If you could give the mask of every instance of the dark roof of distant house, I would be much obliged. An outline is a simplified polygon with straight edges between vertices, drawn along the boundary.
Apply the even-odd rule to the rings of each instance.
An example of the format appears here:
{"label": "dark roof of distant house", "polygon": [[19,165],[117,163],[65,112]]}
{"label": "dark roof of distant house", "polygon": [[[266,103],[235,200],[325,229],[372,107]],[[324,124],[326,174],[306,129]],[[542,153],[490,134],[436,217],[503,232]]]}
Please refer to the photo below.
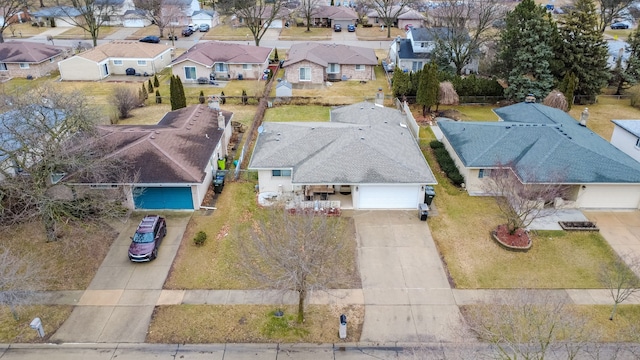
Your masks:
{"label": "dark roof of distant house", "polygon": [[284,62],[283,67],[289,66],[298,62],[306,60],[320,65],[326,67],[331,63],[335,63],[343,65],[377,65],[378,61],[373,49],[360,47],[350,46],[339,44],[325,44],[313,42],[297,43],[292,45],[289,51],[287,60]]}
{"label": "dark roof of distant house", "polygon": [[0,62],[7,63],[39,63],[48,60],[61,54],[67,50],[68,48],[32,42],[12,41],[10,42],[5,42],[0,44]]}
{"label": "dark roof of distant house", "polygon": [[144,10],[138,9],[129,9],[131,10],[126,10],[123,15],[123,16],[128,17],[132,17],[136,16],[140,17],[141,16],[146,16],[146,12]]}
{"label": "dark roof of distant house", "polygon": [[[115,156],[125,159],[138,173],[137,183],[200,183],[204,180],[205,170],[210,165],[209,161],[223,135],[224,129],[218,128],[218,111],[211,109],[206,105],[200,104],[169,112],[155,125],[123,126],[101,126],[100,130],[103,134],[102,139],[116,149],[108,156]],[[233,113],[221,111],[225,118],[225,127],[231,120]]]}
{"label": "dark roof of distant house", "polygon": [[357,13],[353,9],[346,7],[339,7],[326,5],[322,5],[314,9],[312,18],[326,18],[334,20],[354,20],[358,18]]}
{"label": "dark roof of distant house", "polygon": [[414,53],[411,41],[408,39],[399,39],[399,44],[398,55],[400,59],[431,59],[431,52],[418,53]]}
{"label": "dark roof of distant house", "polygon": [[512,166],[523,182],[534,183],[559,183],[572,184],[595,183],[640,183],[640,164],[620,150],[561,110],[534,103],[520,103],[494,110],[502,121],[494,122],[460,122],[444,119],[438,121],[439,127],[464,165],[470,168],[492,168],[499,165]]}
{"label": "dark roof of distant house", "polygon": [[202,14],[207,15],[212,18],[217,14],[213,11],[207,10],[198,10],[193,12],[192,17],[195,16]]}
{"label": "dark roof of distant house", "polygon": [[368,102],[363,102],[331,110],[331,122],[298,122],[290,123],[268,122],[263,123],[263,131],[258,136],[249,167],[253,169],[292,169],[292,182],[298,184],[433,184],[437,183],[415,139],[406,127],[406,116],[396,109],[378,106]]}
{"label": "dark roof of distant house", "polygon": [[36,11],[31,13],[32,16],[37,17],[66,17],[70,16],[71,17],[75,17],[81,15],[81,11],[80,11],[74,7],[66,6],[57,6],[53,7],[49,7],[41,8]]}
{"label": "dark roof of distant house", "polygon": [[101,6],[106,5],[116,6],[119,5],[123,5],[125,0],[94,0],[94,3]]}
{"label": "dark roof of distant house", "polygon": [[449,29],[445,27],[418,28],[413,27],[410,31],[412,37],[414,41],[434,41],[440,38],[446,38],[449,34]]}
{"label": "dark roof of distant house", "polygon": [[207,66],[212,66],[216,63],[243,64],[262,64],[266,62],[273,48],[237,44],[215,41],[208,41],[198,43],[189,49],[173,61],[172,65],[188,60]]}

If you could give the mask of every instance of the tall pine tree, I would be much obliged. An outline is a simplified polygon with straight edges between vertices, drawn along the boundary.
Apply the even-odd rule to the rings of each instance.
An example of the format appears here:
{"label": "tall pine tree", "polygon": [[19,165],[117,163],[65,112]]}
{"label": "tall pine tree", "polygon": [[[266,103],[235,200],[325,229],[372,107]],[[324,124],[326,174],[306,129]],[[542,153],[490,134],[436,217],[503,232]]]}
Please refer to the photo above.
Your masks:
{"label": "tall pine tree", "polygon": [[178,109],[178,103],[177,96],[176,83],[175,76],[171,76],[170,81],[170,97],[171,109],[172,111]]}
{"label": "tall pine tree", "polygon": [[[634,85],[640,81],[640,27],[633,31],[627,40],[628,45],[617,55],[616,62],[616,66],[613,71],[612,76],[612,82],[616,87],[616,95],[620,95],[624,89]],[[627,55],[623,57],[623,50]]]}
{"label": "tall pine tree", "polygon": [[551,60],[554,56],[553,42],[557,37],[557,27],[544,7],[537,4],[532,0],[524,0],[506,15],[506,26],[501,35],[499,46],[499,55],[500,67],[503,71],[503,75],[508,79],[509,87],[504,91],[507,98],[522,102],[527,94],[532,94],[538,98],[543,98],[552,90],[554,83],[554,77],[551,70]]}
{"label": "tall pine tree", "polygon": [[568,72],[573,72],[578,79],[574,95],[578,103],[592,103],[607,83],[610,74],[607,62],[608,54],[608,49],[598,25],[598,16],[593,0],[575,0],[575,8],[562,18],[559,23],[559,30],[561,39],[559,43],[557,56],[564,61],[564,68],[558,79]]}
{"label": "tall pine tree", "polygon": [[437,103],[439,86],[437,65],[434,63],[429,63],[424,66],[420,74],[419,82],[416,97],[416,102],[422,106],[422,112],[423,118],[431,109],[431,107]]}
{"label": "tall pine tree", "polygon": [[184,90],[184,88],[180,78],[181,77],[175,76],[176,80],[176,88],[178,109],[187,107],[186,96]]}

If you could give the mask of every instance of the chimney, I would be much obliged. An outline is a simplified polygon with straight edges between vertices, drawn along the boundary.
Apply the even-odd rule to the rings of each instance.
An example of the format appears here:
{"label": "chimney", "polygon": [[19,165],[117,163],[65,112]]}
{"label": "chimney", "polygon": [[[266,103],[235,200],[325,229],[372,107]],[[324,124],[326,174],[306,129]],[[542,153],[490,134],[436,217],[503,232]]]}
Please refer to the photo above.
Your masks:
{"label": "chimney", "polygon": [[376,104],[383,105],[384,101],[384,94],[382,88],[378,88],[378,91],[376,95],[375,102]]}
{"label": "chimney", "polygon": [[534,95],[532,94],[528,94],[525,98],[524,102],[527,103],[536,103],[536,99]]}
{"label": "chimney", "polygon": [[225,127],[225,118],[221,111],[218,111],[217,122],[218,120],[218,128],[220,129],[224,129]]}
{"label": "chimney", "polygon": [[208,102],[208,107],[211,109],[218,111],[220,110],[220,100],[218,96],[210,96]]}
{"label": "chimney", "polygon": [[585,108],[581,114],[580,119],[580,125],[586,127],[587,122],[589,115],[588,108],[585,107]]}

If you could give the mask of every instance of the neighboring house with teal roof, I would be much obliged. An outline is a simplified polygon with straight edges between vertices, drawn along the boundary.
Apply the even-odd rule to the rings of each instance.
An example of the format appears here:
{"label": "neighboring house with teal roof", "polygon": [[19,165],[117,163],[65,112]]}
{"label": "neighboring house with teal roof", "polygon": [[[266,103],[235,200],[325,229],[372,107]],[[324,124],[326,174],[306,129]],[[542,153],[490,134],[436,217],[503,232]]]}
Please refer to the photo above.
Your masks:
{"label": "neighboring house with teal roof", "polygon": [[561,110],[535,103],[519,103],[494,110],[501,120],[497,122],[458,122],[447,119],[439,119],[438,124],[444,136],[442,140],[465,179],[466,190],[472,195],[486,195],[486,181],[491,175],[491,170],[501,166],[509,166],[524,184],[556,183],[566,185],[567,189],[563,204],[578,208],[627,209],[640,209],[640,163],[629,156]]}

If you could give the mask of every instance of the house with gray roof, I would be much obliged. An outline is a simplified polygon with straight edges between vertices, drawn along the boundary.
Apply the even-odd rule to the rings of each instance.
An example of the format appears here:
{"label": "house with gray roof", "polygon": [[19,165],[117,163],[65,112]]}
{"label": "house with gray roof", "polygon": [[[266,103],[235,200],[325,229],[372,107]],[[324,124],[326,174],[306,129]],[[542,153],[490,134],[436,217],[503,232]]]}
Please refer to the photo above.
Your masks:
{"label": "house with gray roof", "polygon": [[327,44],[312,42],[292,44],[283,65],[286,80],[293,84],[304,83],[321,84],[327,81],[354,80],[365,81],[375,79],[375,66],[379,63],[373,49],[337,44]]}
{"label": "house with gray roof", "polygon": [[565,185],[567,190],[561,202],[574,208],[631,209],[640,209],[640,164],[622,151],[561,110],[535,103],[520,103],[494,110],[501,121],[495,122],[459,122],[442,118],[437,121],[443,136],[442,141],[465,179],[466,190],[472,195],[487,195],[485,183],[491,176],[491,169],[508,166],[522,183],[531,185],[555,183]]}
{"label": "house with gray roof", "polygon": [[32,18],[35,18],[37,23],[38,23],[42,26],[51,27],[72,27],[81,22],[82,12],[74,7],[63,5],[59,6],[38,8],[40,9],[31,13]]}
{"label": "house with gray roof", "polygon": [[324,5],[319,5],[312,11],[311,24],[317,27],[332,27],[337,24],[346,29],[348,25],[356,25],[358,18],[358,14],[352,9],[348,7]]}
{"label": "house with gray roof", "polygon": [[201,77],[221,80],[234,79],[260,79],[269,63],[269,57],[274,48],[236,44],[217,41],[198,42],[177,58],[171,62],[173,74],[179,76],[183,83],[195,83]]}
{"label": "house with gray roof", "polygon": [[259,133],[248,169],[258,170],[259,190],[260,194],[292,196],[302,201],[327,200],[339,200],[342,208],[367,209],[417,209],[419,203],[423,203],[425,198],[425,186],[436,184],[436,180],[421,151],[417,141],[408,128],[406,115],[393,108],[387,108],[367,102],[332,109],[329,122],[265,122]]}
{"label": "house with gray roof", "polygon": [[[444,27],[433,27],[429,28],[412,28],[407,31],[406,40],[398,37],[390,44],[388,59],[404,72],[413,72],[422,69],[425,64],[431,62],[434,50],[436,49],[438,39],[445,39],[451,35],[449,29]],[[464,67],[462,71],[467,74],[478,72],[479,60],[475,57],[471,62]]]}
{"label": "house with gray roof", "polygon": [[640,120],[612,120],[614,127],[611,139],[611,144],[636,160],[640,162]]}
{"label": "house with gray roof", "polygon": [[100,126],[101,140],[110,151],[107,156],[124,160],[130,167],[127,179],[134,179],[134,183],[121,183],[114,179],[97,184],[79,181],[74,184],[77,191],[115,190],[124,191],[127,199],[127,206],[133,209],[199,209],[217,171],[226,155],[232,131],[231,124],[233,113],[214,109],[204,104],[199,104],[169,112],[155,125],[133,125],[129,126],[113,125]]}
{"label": "house with gray roof", "polygon": [[12,41],[8,42],[0,43],[0,79],[7,79],[17,77],[25,78],[29,77],[34,78],[45,76],[58,69],[58,62],[66,58],[71,55],[71,48],[67,47],[55,46],[32,42]]}

